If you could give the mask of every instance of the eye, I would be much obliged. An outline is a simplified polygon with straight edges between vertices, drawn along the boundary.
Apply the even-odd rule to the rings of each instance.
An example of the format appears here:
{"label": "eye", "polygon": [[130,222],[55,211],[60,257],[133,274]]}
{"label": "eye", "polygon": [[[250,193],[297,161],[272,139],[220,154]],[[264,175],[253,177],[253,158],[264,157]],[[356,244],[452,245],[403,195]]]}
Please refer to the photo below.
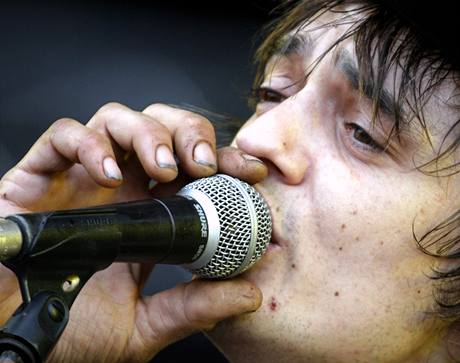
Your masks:
{"label": "eye", "polygon": [[252,101],[256,104],[265,103],[265,102],[270,103],[279,103],[283,102],[286,98],[287,97],[278,92],[272,89],[265,87],[258,87],[254,89],[253,89],[251,93],[251,97]]}
{"label": "eye", "polygon": [[346,123],[345,126],[346,131],[350,134],[354,143],[359,147],[368,151],[372,151],[379,152],[385,150],[382,146],[372,138],[369,133],[365,131],[362,127],[354,123]]}

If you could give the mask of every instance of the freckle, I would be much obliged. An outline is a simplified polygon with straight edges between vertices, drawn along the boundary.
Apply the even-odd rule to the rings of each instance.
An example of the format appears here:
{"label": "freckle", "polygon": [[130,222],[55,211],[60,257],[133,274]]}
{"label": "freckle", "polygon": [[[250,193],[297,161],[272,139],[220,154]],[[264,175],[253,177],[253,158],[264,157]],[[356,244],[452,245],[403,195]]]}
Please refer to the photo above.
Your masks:
{"label": "freckle", "polygon": [[384,245],[384,241],[380,241],[380,245]]}
{"label": "freckle", "polygon": [[275,311],[276,311],[277,307],[278,307],[278,303],[275,298],[276,297],[272,297],[271,299],[270,306],[270,310]]}
{"label": "freckle", "polygon": [[355,239],[355,241],[360,241],[360,239],[358,235]]}
{"label": "freckle", "polygon": [[291,266],[294,270],[296,266],[297,265],[293,264]]}
{"label": "freckle", "polygon": [[346,228],[346,225],[344,224],[342,224],[341,227],[342,230]]}
{"label": "freckle", "polygon": [[287,143],[285,142],[283,142],[283,147],[286,147]]}
{"label": "freckle", "polygon": [[335,297],[339,296],[339,292],[337,290],[334,294],[334,296],[337,296]]}
{"label": "freckle", "polygon": [[420,294],[421,292],[422,291],[418,290],[417,293]]}
{"label": "freckle", "polygon": [[278,207],[276,207],[276,212],[279,212],[280,210],[280,208]]}
{"label": "freckle", "polygon": [[354,210],[352,213],[352,215],[357,215],[357,210]]}
{"label": "freckle", "polygon": [[342,251],[343,249],[343,247],[339,247],[339,250]]}

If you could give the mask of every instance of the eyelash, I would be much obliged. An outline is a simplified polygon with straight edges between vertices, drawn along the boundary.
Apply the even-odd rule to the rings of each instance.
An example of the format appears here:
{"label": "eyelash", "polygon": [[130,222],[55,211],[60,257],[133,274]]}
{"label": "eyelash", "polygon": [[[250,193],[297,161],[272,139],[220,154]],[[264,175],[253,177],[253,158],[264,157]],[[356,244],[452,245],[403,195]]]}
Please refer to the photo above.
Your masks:
{"label": "eyelash", "polygon": [[369,133],[365,131],[362,127],[355,123],[345,123],[345,130],[352,133],[353,140],[352,142],[358,147],[364,150],[364,151],[379,152],[383,151],[384,149],[379,143],[375,141]]}
{"label": "eyelash", "polygon": [[251,100],[255,105],[268,102],[279,103],[283,102],[287,97],[283,95],[279,92],[269,88],[265,87],[258,87],[251,90]]}
{"label": "eyelash", "polygon": [[[384,149],[379,143],[375,141],[369,133],[365,131],[365,129],[355,123],[346,122],[345,125],[345,130],[352,133],[352,141],[354,145],[361,149],[365,151],[372,152],[380,152],[384,150]],[[256,106],[265,103],[280,103],[284,101],[287,97],[277,91],[267,87],[258,87],[251,90],[251,95],[250,99],[252,103]]]}

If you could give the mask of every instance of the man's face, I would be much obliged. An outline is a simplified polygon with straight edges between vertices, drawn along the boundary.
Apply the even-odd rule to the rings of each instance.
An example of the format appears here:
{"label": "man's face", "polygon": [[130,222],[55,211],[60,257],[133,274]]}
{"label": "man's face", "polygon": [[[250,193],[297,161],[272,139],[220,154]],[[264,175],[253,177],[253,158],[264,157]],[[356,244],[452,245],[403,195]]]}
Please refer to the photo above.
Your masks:
{"label": "man's face", "polygon": [[[324,58],[308,79],[303,80],[306,68],[347,29],[346,25],[311,30],[337,15],[325,15],[298,34],[307,41],[288,55],[269,62],[262,86],[279,93],[282,97],[265,92],[266,101],[259,104],[255,113],[238,134],[235,141],[237,147],[266,161],[270,170],[268,178],[256,186],[270,205],[274,223],[274,236],[267,255],[243,276],[260,287],[264,296],[263,306],[255,313],[225,321],[209,334],[211,338],[234,362],[420,362],[423,355],[431,350],[441,324],[432,316],[424,313],[434,308],[433,287],[429,277],[434,259],[418,250],[412,233],[421,236],[458,208],[459,177],[439,178],[427,176],[414,169],[414,161],[430,160],[435,154],[415,121],[397,137],[391,137],[387,149],[384,144],[394,120],[391,115],[382,111],[374,128],[371,119],[371,102],[357,90],[352,78],[355,59],[352,39],[344,41]],[[431,134],[436,147],[453,118],[450,112],[434,103],[427,108],[426,120],[438,129]],[[386,85],[391,91],[393,85],[387,81]]]}

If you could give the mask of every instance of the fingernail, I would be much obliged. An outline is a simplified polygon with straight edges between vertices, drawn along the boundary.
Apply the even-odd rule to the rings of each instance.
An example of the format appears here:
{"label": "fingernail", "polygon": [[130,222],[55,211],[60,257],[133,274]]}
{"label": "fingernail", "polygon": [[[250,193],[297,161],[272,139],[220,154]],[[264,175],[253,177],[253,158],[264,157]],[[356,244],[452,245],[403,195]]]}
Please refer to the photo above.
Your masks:
{"label": "fingernail", "polygon": [[214,153],[210,145],[206,142],[200,142],[194,147],[193,154],[193,158],[195,162],[201,165],[215,169],[217,168],[216,165],[216,158]]}
{"label": "fingernail", "polygon": [[172,152],[168,146],[164,145],[159,145],[156,150],[156,161],[157,165],[161,168],[168,168],[172,169],[177,170],[177,166]]}
{"label": "fingernail", "polygon": [[258,162],[263,164],[263,161],[256,157],[248,154],[242,154],[241,156],[247,161],[253,161]]}
{"label": "fingernail", "polygon": [[256,299],[259,295],[257,291],[252,287],[248,289],[241,295],[244,297],[250,300],[252,300]]}
{"label": "fingernail", "polygon": [[104,174],[105,174],[107,178],[119,181],[123,180],[122,179],[122,175],[120,170],[117,164],[113,158],[111,157],[106,157],[103,161],[103,166]]}

